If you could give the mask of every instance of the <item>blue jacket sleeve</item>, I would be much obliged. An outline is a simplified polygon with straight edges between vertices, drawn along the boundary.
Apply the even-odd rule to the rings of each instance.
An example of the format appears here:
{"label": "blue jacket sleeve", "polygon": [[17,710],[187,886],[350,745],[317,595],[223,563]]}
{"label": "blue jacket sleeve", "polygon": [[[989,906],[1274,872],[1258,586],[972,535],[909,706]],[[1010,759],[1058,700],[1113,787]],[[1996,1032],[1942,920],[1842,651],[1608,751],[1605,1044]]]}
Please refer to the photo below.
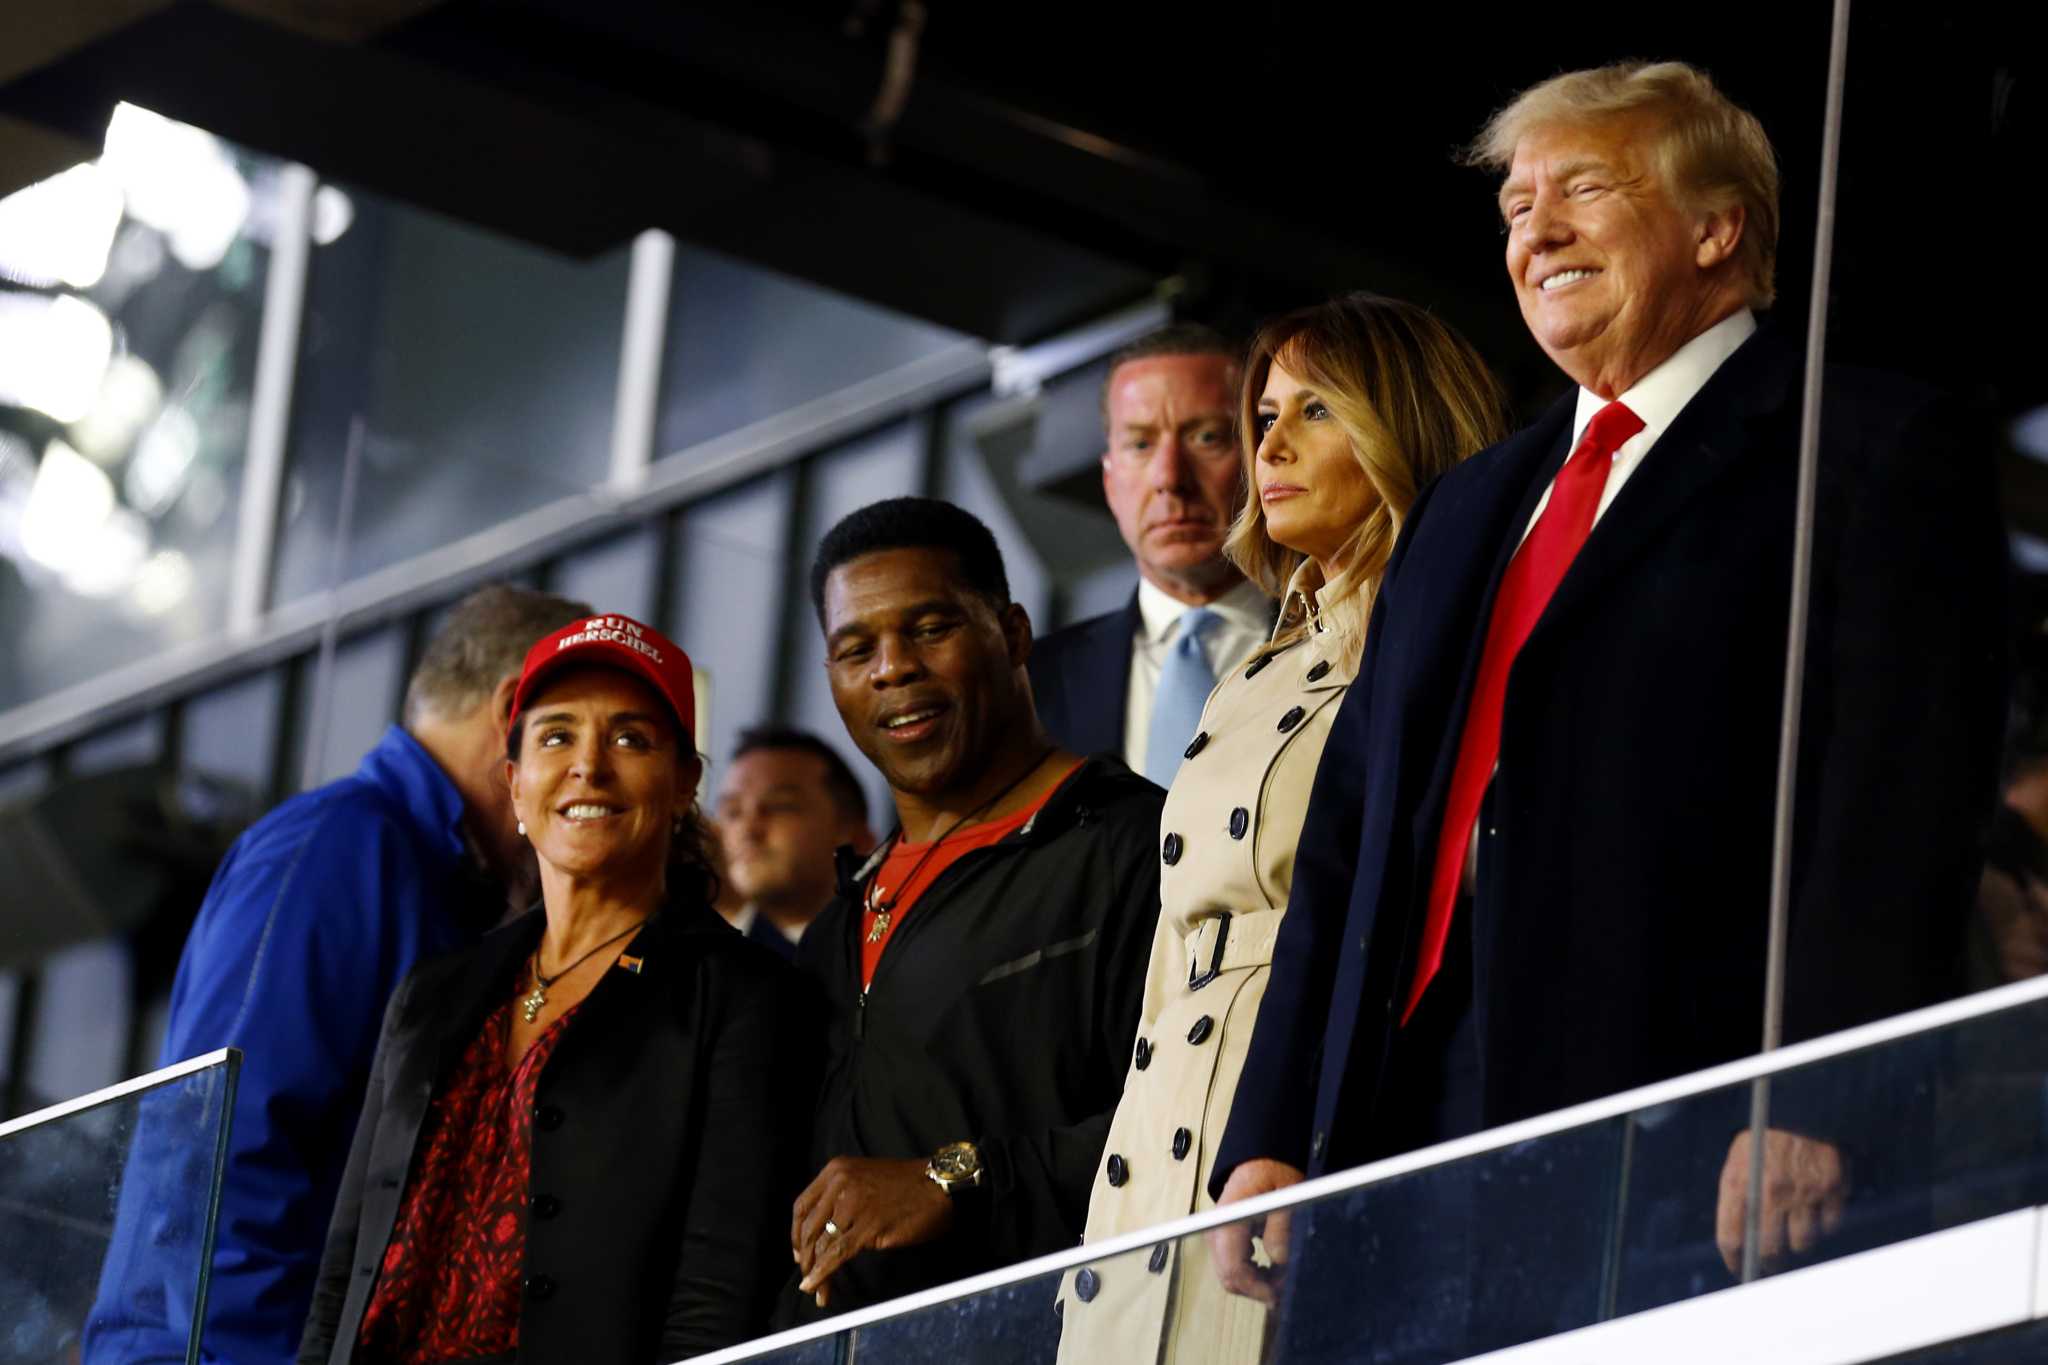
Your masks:
{"label": "blue jacket sleeve", "polygon": [[[164,1052],[167,1062],[230,1045],[245,1052],[228,1143],[208,1305],[203,1360],[290,1359],[299,1341],[332,1205],[388,997],[447,909],[432,903],[446,885],[415,835],[371,793],[346,793],[312,810],[285,808],[245,836],[218,871],[181,961]],[[190,1283],[192,1268],[133,1241],[111,1250],[87,1343],[86,1362],[182,1359],[185,1341],[173,1285]],[[139,1132],[124,1181],[123,1208],[204,1177],[207,1158],[181,1133]]]}

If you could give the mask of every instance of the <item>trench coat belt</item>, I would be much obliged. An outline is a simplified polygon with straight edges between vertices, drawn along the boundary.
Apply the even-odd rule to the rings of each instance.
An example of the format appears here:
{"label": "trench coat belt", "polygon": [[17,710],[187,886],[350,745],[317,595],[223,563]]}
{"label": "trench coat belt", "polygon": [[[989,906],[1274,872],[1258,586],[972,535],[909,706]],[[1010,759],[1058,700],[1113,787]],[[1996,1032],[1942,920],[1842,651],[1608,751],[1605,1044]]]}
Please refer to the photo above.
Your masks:
{"label": "trench coat belt", "polygon": [[1203,918],[1183,939],[1188,965],[1188,985],[1196,990],[1225,971],[1269,964],[1285,910],[1268,910],[1248,913],[1219,913]]}

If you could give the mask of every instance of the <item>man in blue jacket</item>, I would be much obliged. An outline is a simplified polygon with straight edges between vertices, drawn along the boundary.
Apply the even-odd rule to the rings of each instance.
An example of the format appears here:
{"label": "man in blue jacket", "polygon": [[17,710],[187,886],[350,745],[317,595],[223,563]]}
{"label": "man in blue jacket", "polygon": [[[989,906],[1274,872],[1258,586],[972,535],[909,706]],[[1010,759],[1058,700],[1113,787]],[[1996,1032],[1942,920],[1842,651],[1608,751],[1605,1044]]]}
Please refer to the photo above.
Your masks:
{"label": "man in blue jacket", "polygon": [[[492,926],[531,885],[531,860],[518,839],[503,776],[508,707],[525,653],[535,640],[593,611],[585,604],[498,584],[463,599],[436,633],[407,687],[403,724],[392,726],[354,774],[286,801],[243,834],[220,866],[183,951],[174,986],[163,1064],[231,1045],[244,1053],[230,1131],[201,1359],[212,1362],[286,1361],[294,1356],[387,998],[418,960],[459,947]],[[164,1247],[198,1244],[157,1225],[183,1202],[164,1193],[209,1178],[213,1151],[189,1133],[151,1135],[145,1113],[127,1174],[117,1228],[86,1337],[87,1362],[184,1361],[195,1267]]]}

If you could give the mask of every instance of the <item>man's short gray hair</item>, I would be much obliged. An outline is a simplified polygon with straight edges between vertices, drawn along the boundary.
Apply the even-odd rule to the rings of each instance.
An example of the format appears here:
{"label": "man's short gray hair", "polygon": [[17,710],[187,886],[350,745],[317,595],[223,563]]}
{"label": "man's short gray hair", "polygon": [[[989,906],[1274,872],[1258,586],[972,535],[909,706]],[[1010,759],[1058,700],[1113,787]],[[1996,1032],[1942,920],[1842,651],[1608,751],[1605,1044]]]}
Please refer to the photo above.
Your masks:
{"label": "man's short gray hair", "polygon": [[1684,63],[1631,61],[1561,74],[1525,90],[1494,114],[1461,158],[1465,163],[1506,173],[1522,136],[1539,126],[1596,124],[1637,114],[1651,114],[1663,125],[1656,154],[1667,185],[1681,202],[1696,208],[1721,208],[1740,203],[1746,216],[1737,261],[1748,284],[1748,305],[1766,309],[1775,298],[1775,263],[1780,223],[1778,167],[1774,151],[1759,121],[1724,95],[1705,72]]}
{"label": "man's short gray hair", "polygon": [[520,673],[528,650],[540,639],[576,621],[597,614],[589,604],[503,583],[489,585],[463,598],[452,608],[428,644],[407,686],[403,716],[408,727],[428,713],[446,717],[462,716],[489,697],[503,679]]}

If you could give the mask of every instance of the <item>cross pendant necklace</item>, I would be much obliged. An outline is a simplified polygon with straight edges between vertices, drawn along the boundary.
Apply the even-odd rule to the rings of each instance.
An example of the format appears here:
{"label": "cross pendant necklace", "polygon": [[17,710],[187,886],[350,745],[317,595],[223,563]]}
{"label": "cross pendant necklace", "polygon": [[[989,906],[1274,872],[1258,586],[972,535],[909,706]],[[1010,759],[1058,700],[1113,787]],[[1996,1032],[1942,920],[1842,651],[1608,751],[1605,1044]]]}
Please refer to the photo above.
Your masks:
{"label": "cross pendant necklace", "polygon": [[524,1021],[529,1024],[536,1022],[538,1015],[547,1003],[546,990],[593,956],[601,949],[636,931],[641,925],[636,923],[596,945],[552,976],[544,976],[539,969],[539,947],[535,951],[530,963],[534,984],[531,993],[520,1000],[519,1005]]}
{"label": "cross pendant necklace", "polygon": [[[1058,749],[1049,746],[1004,787],[977,807],[957,819],[928,845],[899,886],[898,899],[915,881],[919,873],[946,839],[995,806],[1031,776]],[[881,892],[878,875],[870,881],[864,896],[864,908],[875,917],[865,938],[867,944],[883,943],[889,933],[896,902]],[[900,845],[902,835],[900,825],[891,837]]]}

